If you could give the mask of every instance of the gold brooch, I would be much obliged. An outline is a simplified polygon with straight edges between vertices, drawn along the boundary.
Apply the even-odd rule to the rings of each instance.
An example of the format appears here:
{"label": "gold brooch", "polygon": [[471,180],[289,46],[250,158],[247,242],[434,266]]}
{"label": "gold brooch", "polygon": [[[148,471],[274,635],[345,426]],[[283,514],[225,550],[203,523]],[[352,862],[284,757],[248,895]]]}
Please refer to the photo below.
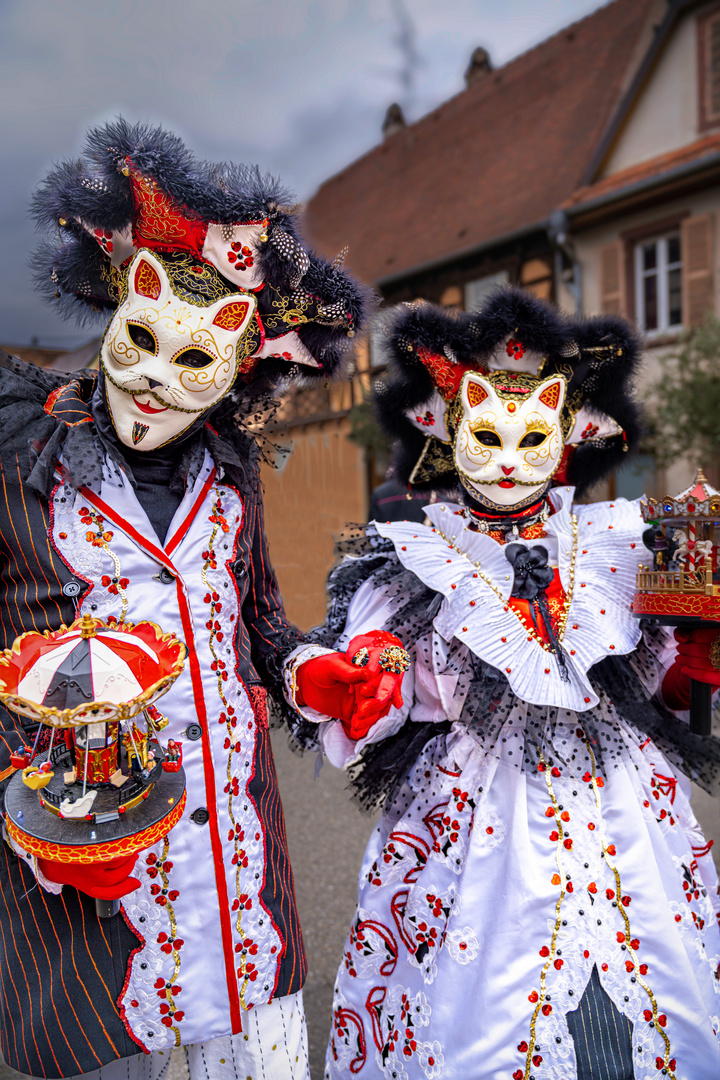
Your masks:
{"label": "gold brooch", "polygon": [[352,658],[352,664],[356,666],[366,666],[369,661],[369,653],[368,648],[364,647],[357,651]]}
{"label": "gold brooch", "polygon": [[402,674],[410,667],[410,657],[408,653],[404,648],[397,646],[389,646],[380,653],[379,660],[379,665],[382,670],[397,674]]}

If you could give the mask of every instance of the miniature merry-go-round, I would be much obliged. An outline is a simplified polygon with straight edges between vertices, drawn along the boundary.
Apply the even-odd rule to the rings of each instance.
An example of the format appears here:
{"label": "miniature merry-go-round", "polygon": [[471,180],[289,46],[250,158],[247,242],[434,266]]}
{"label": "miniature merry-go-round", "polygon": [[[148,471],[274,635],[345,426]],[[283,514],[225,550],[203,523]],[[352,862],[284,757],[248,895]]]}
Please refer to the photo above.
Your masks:
{"label": "miniature merry-go-round", "polygon": [[48,859],[85,864],[129,855],[147,847],[169,831],[182,814],[185,800],[185,784],[180,743],[170,740],[164,749],[157,735],[168,723],[153,703],[165,693],[183,669],[186,652],[184,644],[149,621],[137,624],[97,620],[86,614],[69,626],[53,632],[24,634],[0,656],[0,699],[5,706],[38,724],[32,745],[23,745],[10,758],[16,771],[5,793],[6,827],[9,835],[24,851]]}
{"label": "miniature merry-go-round", "polygon": [[[699,469],[693,483],[678,495],[666,498],[641,500],[641,514],[648,527],[644,535],[645,545],[651,555],[651,565],[640,564],[633,603],[633,612],[636,617],[663,624],[690,629],[694,627],[717,624],[720,632],[720,571],[718,565],[718,537],[715,532],[720,524],[720,494]],[[699,734],[710,734],[711,687],[693,680],[691,686],[691,728]]]}

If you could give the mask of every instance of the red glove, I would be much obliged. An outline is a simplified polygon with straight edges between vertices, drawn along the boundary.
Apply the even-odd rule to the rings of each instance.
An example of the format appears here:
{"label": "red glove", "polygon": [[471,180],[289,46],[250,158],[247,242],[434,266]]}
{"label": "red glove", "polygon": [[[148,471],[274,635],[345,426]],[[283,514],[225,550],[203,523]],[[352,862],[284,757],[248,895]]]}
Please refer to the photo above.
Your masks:
{"label": "red glove", "polygon": [[710,659],[710,648],[718,638],[718,627],[709,627],[690,630],[675,629],[675,638],[678,643],[678,649],[676,659],[665,675],[662,685],[662,696],[669,708],[676,710],[687,710],[690,706],[690,678],[710,685],[717,689],[720,685],[720,670],[714,667]]}
{"label": "red glove", "polygon": [[140,880],[129,876],[135,865],[139,852],[130,856],[109,861],[92,864],[65,863],[38,858],[39,868],[46,878],[60,884],[72,886],[92,897],[106,900],[119,899],[140,887]]}
{"label": "red glove", "polygon": [[[399,638],[380,630],[353,638],[345,654],[338,652],[317,657],[302,664],[297,670],[298,702],[326,715],[339,719],[349,737],[355,740],[362,738],[376,722],[387,714],[393,705],[398,708],[402,706],[401,683],[403,674],[409,661],[400,663],[401,671],[386,670],[388,659],[384,657],[382,667],[380,657],[390,646],[399,649],[406,655]],[[365,663],[352,663],[353,657]]]}

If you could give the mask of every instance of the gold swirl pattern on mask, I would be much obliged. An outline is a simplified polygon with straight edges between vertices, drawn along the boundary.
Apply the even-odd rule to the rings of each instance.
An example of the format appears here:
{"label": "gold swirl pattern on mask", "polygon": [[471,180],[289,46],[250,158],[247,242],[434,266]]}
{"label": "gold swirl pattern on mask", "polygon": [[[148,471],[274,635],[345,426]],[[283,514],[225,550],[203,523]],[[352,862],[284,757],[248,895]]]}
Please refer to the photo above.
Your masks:
{"label": "gold swirl pattern on mask", "polygon": [[526,426],[524,434],[526,435],[532,432],[539,432],[547,436],[551,434],[551,429],[543,417],[539,414],[531,414],[530,418],[526,418]]}
{"label": "gold swirl pattern on mask", "polygon": [[202,321],[202,316],[198,313],[194,319],[194,313],[190,308],[174,306],[168,311],[161,314],[158,311],[158,321],[162,323],[171,333],[178,334],[184,334],[188,332],[191,335],[198,330],[193,331],[193,324],[199,329]]}
{"label": "gold swirl pattern on mask", "polygon": [[545,441],[538,446],[528,449],[523,456],[525,465],[522,467],[531,470],[544,467],[555,455],[559,456],[555,468],[559,465],[559,457],[562,445],[557,425],[548,426],[545,420],[538,414],[529,418],[525,434],[534,431],[538,431],[546,435]]}
{"label": "gold swirl pattern on mask", "polygon": [[200,393],[213,386],[218,390],[227,389],[232,382],[237,371],[237,365],[235,343],[230,341],[222,350],[214,336],[207,328],[199,326],[190,332],[190,339],[196,348],[208,354],[213,362],[202,368],[185,367],[178,361],[187,347],[186,344],[171,357],[171,362],[177,371],[180,384],[188,393]]}
{"label": "gold swirl pattern on mask", "polygon": [[121,366],[131,367],[140,362],[140,350],[135,344],[120,336],[126,331],[125,320],[119,321],[113,333],[103,344],[100,355],[107,350],[111,354],[112,360]]}
{"label": "gold swirl pattern on mask", "polygon": [[236,365],[227,361],[222,362],[202,369],[182,368],[179,375],[180,385],[189,393],[201,393],[213,387],[221,391],[227,389],[232,382],[236,371]]}
{"label": "gold swirl pattern on mask", "polygon": [[235,342],[230,342],[222,349],[216,339],[214,334],[207,328],[198,325],[198,328],[191,333],[191,340],[195,346],[213,354],[216,357],[223,360],[230,360],[235,350]]}
{"label": "gold swirl pattern on mask", "polygon": [[[157,341],[157,335],[150,328],[160,320],[160,311],[154,306],[143,306],[113,317],[106,331],[107,337],[101,346],[101,354],[107,349],[118,364],[127,367],[133,366],[141,360],[140,350],[127,336],[127,324],[134,322],[146,325]],[[109,333],[115,323],[114,331]]]}
{"label": "gold swirl pattern on mask", "polygon": [[482,466],[486,467],[490,465],[496,451],[501,448],[485,446],[472,437],[472,431],[477,430],[494,430],[493,425],[479,422],[474,425],[463,423],[460,427],[456,437],[456,446],[459,453],[465,454],[466,457]]}

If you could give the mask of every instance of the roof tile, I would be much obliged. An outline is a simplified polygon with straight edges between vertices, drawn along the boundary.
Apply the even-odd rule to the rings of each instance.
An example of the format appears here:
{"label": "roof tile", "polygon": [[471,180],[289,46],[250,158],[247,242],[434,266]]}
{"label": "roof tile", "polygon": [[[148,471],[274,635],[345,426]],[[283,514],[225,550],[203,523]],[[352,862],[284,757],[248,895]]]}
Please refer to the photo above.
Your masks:
{"label": "roof tile", "polygon": [[609,175],[592,184],[577,189],[564,203],[565,208],[576,208],[615,191],[620,191],[635,184],[654,177],[661,177],[679,167],[700,162],[705,158],[714,157],[720,150],[720,134],[712,134],[674,151],[663,154]]}
{"label": "roof tile", "polygon": [[543,221],[577,188],[593,150],[624,90],[624,81],[654,0],[616,0],[475,83],[417,122],[395,134],[323,184],[306,208],[305,233],[327,255],[349,244],[348,266],[364,280],[373,283],[431,262],[452,257]]}

